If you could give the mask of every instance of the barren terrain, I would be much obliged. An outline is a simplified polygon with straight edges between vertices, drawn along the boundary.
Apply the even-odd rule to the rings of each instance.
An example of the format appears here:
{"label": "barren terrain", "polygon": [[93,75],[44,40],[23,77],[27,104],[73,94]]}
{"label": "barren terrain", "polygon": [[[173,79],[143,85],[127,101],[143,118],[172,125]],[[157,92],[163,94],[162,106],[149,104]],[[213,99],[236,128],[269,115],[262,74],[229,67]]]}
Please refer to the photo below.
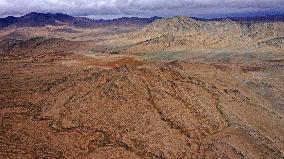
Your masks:
{"label": "barren terrain", "polygon": [[133,26],[123,27],[81,28],[66,26],[52,26],[15,28],[11,27],[0,30],[0,154],[0,158],[146,158],[250,158],[254,159],[261,158],[279,159],[284,157],[284,81],[283,22],[263,23],[254,23],[243,29],[244,25],[233,21],[203,22],[183,17],[175,17],[156,21],[144,27]]}

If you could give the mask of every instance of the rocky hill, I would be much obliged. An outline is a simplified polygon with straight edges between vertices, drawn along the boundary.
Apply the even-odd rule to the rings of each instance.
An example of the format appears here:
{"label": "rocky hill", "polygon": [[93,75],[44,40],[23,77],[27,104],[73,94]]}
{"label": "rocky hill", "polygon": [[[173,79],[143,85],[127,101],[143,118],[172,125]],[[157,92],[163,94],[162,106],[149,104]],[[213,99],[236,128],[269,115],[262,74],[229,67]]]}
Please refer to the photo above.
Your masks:
{"label": "rocky hill", "polygon": [[8,39],[0,42],[0,56],[10,56],[15,57],[22,58],[23,55],[24,57],[31,56],[38,56],[42,55],[42,58],[44,58],[46,53],[47,54],[54,54],[54,52],[65,53],[69,53],[74,50],[84,46],[82,42],[74,42],[61,39],[54,38],[50,39],[40,37],[36,38],[33,38],[25,41],[23,40]]}
{"label": "rocky hill", "polygon": [[214,20],[206,21],[185,17],[173,17],[155,21],[137,32],[127,35],[123,40],[133,44],[127,49],[131,52],[149,52],[173,49],[203,48],[226,48],[224,47],[237,48],[239,47],[244,48],[251,48],[268,47],[283,48],[284,26],[284,22],[262,22],[240,21],[234,21],[226,19],[224,20]]}
{"label": "rocky hill", "polygon": [[[62,53],[57,51],[52,54],[44,52],[40,55],[7,57],[7,53],[1,62],[0,99],[0,159],[9,156],[14,158],[146,158],[168,159],[173,158],[234,158],[238,159],[251,158],[270,158],[274,159],[283,158],[283,117],[269,103],[265,98],[247,88],[228,74],[212,65],[198,64],[191,64],[184,62],[156,63],[146,63],[141,65],[125,66],[109,69],[99,67],[93,62],[84,67],[82,58],[71,54]],[[48,41],[38,39],[34,41],[18,42],[24,45],[32,45],[36,44],[53,46],[56,40]]]}

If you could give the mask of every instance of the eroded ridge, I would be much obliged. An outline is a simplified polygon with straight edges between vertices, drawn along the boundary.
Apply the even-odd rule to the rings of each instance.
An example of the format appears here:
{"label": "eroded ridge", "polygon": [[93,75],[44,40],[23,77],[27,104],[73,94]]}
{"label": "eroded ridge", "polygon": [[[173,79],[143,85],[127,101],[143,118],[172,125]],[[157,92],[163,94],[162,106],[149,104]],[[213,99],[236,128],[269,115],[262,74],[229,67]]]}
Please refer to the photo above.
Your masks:
{"label": "eroded ridge", "polygon": [[[13,150],[15,146],[8,147],[0,154],[4,156],[14,151],[21,152],[28,152],[27,156],[62,158],[91,158],[95,157],[106,158],[217,158],[221,157],[234,158],[256,158],[260,157],[275,158],[284,157],[281,148],[283,144],[283,139],[279,137],[283,130],[281,123],[282,117],[274,113],[256,100],[258,96],[241,86],[228,75],[215,67],[202,64],[190,64],[183,62],[170,62],[172,63],[146,64],[139,66],[122,66],[111,70],[88,69],[76,72],[49,82],[39,90],[45,96],[38,102],[31,103],[29,107],[3,108],[1,116],[1,145],[22,145]],[[251,112],[257,112],[262,116],[251,118]],[[21,143],[14,142],[13,137],[20,139]],[[263,123],[260,129],[256,123]],[[195,67],[201,68],[197,73]]]}

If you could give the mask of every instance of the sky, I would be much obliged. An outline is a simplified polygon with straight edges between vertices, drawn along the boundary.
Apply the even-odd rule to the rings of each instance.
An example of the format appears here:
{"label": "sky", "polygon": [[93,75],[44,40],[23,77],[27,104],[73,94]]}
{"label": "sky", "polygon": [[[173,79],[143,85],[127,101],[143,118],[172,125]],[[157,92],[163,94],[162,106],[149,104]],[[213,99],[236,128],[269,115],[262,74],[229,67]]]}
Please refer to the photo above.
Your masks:
{"label": "sky", "polygon": [[97,19],[110,19],[125,16],[134,16],[141,17],[160,16],[164,17],[181,15],[185,16],[208,17],[230,16],[248,14],[263,14],[284,12],[284,0],[0,0],[0,17],[4,17],[9,15],[20,16],[30,12],[57,13],[65,13],[74,16],[85,16]]}

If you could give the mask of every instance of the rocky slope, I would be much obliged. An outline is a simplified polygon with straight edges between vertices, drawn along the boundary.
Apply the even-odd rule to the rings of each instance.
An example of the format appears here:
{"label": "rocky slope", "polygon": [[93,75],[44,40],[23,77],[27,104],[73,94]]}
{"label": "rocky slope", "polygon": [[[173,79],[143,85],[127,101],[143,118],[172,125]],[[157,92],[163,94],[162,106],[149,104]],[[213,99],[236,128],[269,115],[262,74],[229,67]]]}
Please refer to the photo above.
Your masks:
{"label": "rocky slope", "polygon": [[53,39],[51,39],[39,37],[38,38],[34,38],[27,40],[16,40],[12,39],[6,40],[0,42],[0,55],[5,56],[11,55],[12,56],[22,55],[26,56],[30,56],[35,55],[52,53],[57,52],[69,52],[74,51],[74,50],[84,46],[82,42],[74,42],[61,39],[51,38]]}
{"label": "rocky slope", "polygon": [[171,18],[168,18],[156,21],[148,25],[139,31],[130,34],[122,39],[128,43],[132,44],[127,49],[127,51],[135,53],[136,52],[157,52],[165,50],[189,49],[202,48],[239,48],[248,48],[271,47],[283,48],[284,26],[284,22],[237,22],[229,20],[213,21],[215,20],[206,21],[198,20],[187,17],[175,17]]}
{"label": "rocky slope", "polygon": [[[98,67],[95,63],[86,67],[79,65],[72,66],[61,64],[60,60],[67,62],[71,55],[56,53],[57,62],[37,58],[41,61],[31,60],[26,60],[30,57],[14,58],[4,58],[1,63],[0,101],[0,158],[8,158],[65,158],[218,158],[283,158],[284,140],[282,136],[284,132],[283,117],[277,113],[267,100],[262,98],[231,77],[223,68],[202,64],[192,64],[184,62],[158,63],[148,63],[136,65],[120,66],[116,68],[109,69]],[[73,57],[72,60],[79,60],[79,57]],[[47,58],[55,55],[46,54]]]}

